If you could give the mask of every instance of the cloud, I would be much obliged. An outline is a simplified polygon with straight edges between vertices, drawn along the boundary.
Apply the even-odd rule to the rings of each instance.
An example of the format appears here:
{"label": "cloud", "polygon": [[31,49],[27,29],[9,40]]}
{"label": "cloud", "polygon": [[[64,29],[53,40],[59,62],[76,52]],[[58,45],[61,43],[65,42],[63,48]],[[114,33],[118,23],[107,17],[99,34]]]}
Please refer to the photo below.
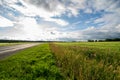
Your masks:
{"label": "cloud", "polygon": [[[120,1],[118,0],[70,0],[0,0],[0,26],[0,38],[14,39],[42,40],[77,40],[94,39],[98,39],[113,38],[120,37],[119,34],[120,36],[120,5],[119,7]],[[80,24],[86,25],[84,29],[80,29],[78,28],[82,25]],[[83,19],[79,16],[83,16],[86,15],[85,20],[81,20]],[[39,19],[38,20],[34,17],[38,16]],[[88,17],[90,16],[93,18],[92,19]],[[74,28],[74,30],[71,29]],[[64,26],[66,27],[61,27]]]}
{"label": "cloud", "polygon": [[94,12],[90,9],[88,8],[83,11],[86,13],[90,13]]}
{"label": "cloud", "polygon": [[115,8],[117,8],[120,2],[119,0],[108,0],[110,1],[106,0],[100,0],[102,1],[97,0],[92,0],[92,2],[96,4],[92,5],[95,10],[98,11],[102,10],[109,11],[110,11],[111,8],[112,12]]}
{"label": "cloud", "polygon": [[[92,20],[93,24],[95,24],[96,26],[93,25],[93,27],[89,27],[83,30],[78,31],[78,33],[82,34],[83,38],[86,39],[99,39],[114,38],[120,38],[120,26],[119,28],[120,23],[120,19],[119,15],[120,16],[119,12],[120,8],[119,4],[120,2],[119,0],[113,1],[115,0],[108,0],[110,1],[104,0],[99,0],[101,1],[97,0],[90,0],[92,1],[87,1],[89,2],[88,5],[90,8],[91,6],[94,11],[94,13],[100,13],[98,12],[102,13],[102,15],[96,19],[96,18]],[[91,4],[95,3],[94,4],[94,5]],[[101,24],[103,25],[98,25]],[[100,27],[97,27],[98,26]]]}
{"label": "cloud", "polygon": [[30,5],[30,4],[37,7],[37,8],[41,8],[47,11],[48,12],[53,13],[52,17],[53,16],[60,16],[66,13],[67,12],[74,16],[77,16],[79,13],[79,9],[82,9],[84,6],[84,0],[76,1],[78,0],[68,0],[70,1],[66,0],[35,0],[37,1],[33,0],[23,0]]}
{"label": "cloud", "polygon": [[44,19],[45,21],[49,21],[54,22],[62,26],[65,26],[69,24],[69,23],[63,20],[59,19],[47,18]]}
{"label": "cloud", "polygon": [[43,8],[47,11],[48,11],[52,12],[57,10],[58,6],[63,5],[61,4],[60,3],[58,0],[23,0],[26,2],[30,4],[34,5],[39,8]]}
{"label": "cloud", "polygon": [[[39,17],[43,18],[43,20],[49,21],[57,24],[63,26],[67,26],[65,25],[70,24],[68,22],[62,19],[53,18],[51,17],[62,15],[64,11],[64,9],[62,5],[61,4],[57,5],[57,7],[52,6],[53,8],[57,8],[56,9],[50,10],[44,7],[46,6],[43,6],[47,4],[46,3],[42,3],[44,4],[40,6],[39,7],[35,5],[33,5],[26,0],[27,2],[22,1],[24,0],[19,0],[20,2],[19,3],[23,4],[21,5],[23,6],[15,4],[18,3],[17,0],[15,3],[13,0],[11,1],[3,1],[3,4],[4,2],[7,6],[8,7],[12,8],[18,11],[24,15],[25,16],[33,17],[36,16],[41,16]],[[43,0],[41,1],[44,2]]]}
{"label": "cloud", "polygon": [[13,26],[14,25],[13,22],[8,19],[1,16],[0,17],[0,27],[4,27]]}
{"label": "cloud", "polygon": [[0,39],[10,39],[25,40],[46,40],[44,41],[51,40],[59,40],[59,38],[68,37],[68,34],[67,36],[66,32],[59,31],[59,28],[55,26],[50,25],[49,23],[47,24],[45,23],[41,24],[37,24],[37,22],[35,18],[29,17],[20,17],[15,23],[14,21],[14,26],[12,27],[6,27],[0,28]]}
{"label": "cloud", "polygon": [[[115,26],[110,29],[97,28],[91,27],[87,29],[86,29],[83,31],[82,32],[83,35],[86,35],[86,39],[100,39],[113,38],[119,38],[120,36],[120,31],[119,27],[120,29],[119,25],[117,26]],[[91,37],[91,35],[92,35],[92,36]],[[84,38],[85,38],[85,37],[84,36]]]}

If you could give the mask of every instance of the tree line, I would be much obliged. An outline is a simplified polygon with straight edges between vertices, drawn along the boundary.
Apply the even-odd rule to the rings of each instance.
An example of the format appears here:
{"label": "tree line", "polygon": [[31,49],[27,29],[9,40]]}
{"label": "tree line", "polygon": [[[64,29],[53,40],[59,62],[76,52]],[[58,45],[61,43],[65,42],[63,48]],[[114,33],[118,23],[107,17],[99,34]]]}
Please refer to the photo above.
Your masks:
{"label": "tree line", "polygon": [[108,39],[100,40],[88,40],[88,42],[101,42],[114,41],[120,41],[120,38],[112,38],[114,39],[106,38]]}

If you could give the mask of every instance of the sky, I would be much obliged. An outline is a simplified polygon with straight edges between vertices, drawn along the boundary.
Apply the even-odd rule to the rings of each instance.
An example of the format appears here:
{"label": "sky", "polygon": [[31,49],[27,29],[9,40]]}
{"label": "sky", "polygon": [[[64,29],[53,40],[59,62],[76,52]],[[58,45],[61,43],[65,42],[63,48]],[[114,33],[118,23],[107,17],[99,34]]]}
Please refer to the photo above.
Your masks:
{"label": "sky", "polygon": [[36,40],[49,41],[75,41],[93,39],[97,39],[116,38],[120,38],[120,0],[0,0],[0,39],[19,40],[33,40],[38,41]]}

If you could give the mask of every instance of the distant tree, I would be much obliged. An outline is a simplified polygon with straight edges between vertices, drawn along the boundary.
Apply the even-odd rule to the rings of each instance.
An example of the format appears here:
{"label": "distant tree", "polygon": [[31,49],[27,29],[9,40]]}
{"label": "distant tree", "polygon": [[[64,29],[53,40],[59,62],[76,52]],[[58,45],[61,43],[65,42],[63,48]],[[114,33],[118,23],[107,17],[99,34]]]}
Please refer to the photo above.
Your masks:
{"label": "distant tree", "polygon": [[106,40],[98,40],[98,42],[104,42]]}
{"label": "distant tree", "polygon": [[88,42],[94,42],[94,40],[88,40]]}
{"label": "distant tree", "polygon": [[120,38],[114,38],[112,39],[107,39],[104,41],[120,41]]}
{"label": "distant tree", "polygon": [[112,39],[107,39],[104,41],[112,41]]}
{"label": "distant tree", "polygon": [[97,40],[93,40],[96,42],[97,42]]}
{"label": "distant tree", "polygon": [[115,38],[114,41],[120,41],[120,38]]}

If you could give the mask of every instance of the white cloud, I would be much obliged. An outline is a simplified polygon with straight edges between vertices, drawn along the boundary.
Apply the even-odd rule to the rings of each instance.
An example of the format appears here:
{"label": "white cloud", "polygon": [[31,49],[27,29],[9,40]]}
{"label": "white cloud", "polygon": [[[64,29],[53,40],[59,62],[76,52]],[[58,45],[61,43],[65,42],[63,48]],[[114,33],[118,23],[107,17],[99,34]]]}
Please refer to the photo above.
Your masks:
{"label": "white cloud", "polygon": [[[22,29],[26,34],[33,35],[39,35],[39,33],[41,30],[40,31],[39,26],[34,18],[25,17],[21,17],[23,18],[20,18],[18,22],[16,22],[16,27],[23,27],[22,28]],[[20,25],[21,26],[19,26],[19,25]]]}
{"label": "white cloud", "polygon": [[66,0],[35,0],[37,1],[31,0],[24,0],[27,4],[35,6],[38,8],[41,8],[45,10],[46,12],[47,10],[48,15],[50,13],[54,14],[50,16],[61,16],[61,15],[66,13],[67,12],[71,13],[71,15],[76,16],[79,14],[79,9],[83,9],[84,7],[84,2],[86,1],[82,0],[78,1],[79,0],[68,0],[70,1]]}
{"label": "white cloud", "polygon": [[59,40],[59,38],[68,37],[68,34],[67,36],[65,31],[65,33],[61,31],[58,30],[60,29],[55,26],[53,26],[49,24],[44,23],[42,24],[37,24],[36,20],[34,19],[36,18],[26,17],[21,17],[15,22],[14,23],[14,27],[6,28],[4,26],[4,30],[0,31],[0,38],[7,39],[5,38],[9,39],[13,39],[28,40]]}
{"label": "white cloud", "polygon": [[[44,40],[58,40],[67,39],[78,40],[83,39],[81,40],[88,39],[96,39],[109,38],[120,37],[120,16],[120,9],[119,5],[120,1],[118,0],[116,0],[116,2],[113,0],[88,0],[90,1],[86,0],[2,0],[4,1],[0,1],[0,5],[5,5],[3,6],[9,7],[13,9],[22,13],[23,15],[20,16],[14,19],[16,20],[13,22],[4,17],[0,16],[0,29],[2,26],[3,30],[1,31],[0,32],[0,38],[17,39]],[[103,10],[103,14],[101,16],[94,20],[87,21],[90,21],[85,23],[88,24],[92,22],[95,24],[102,23],[104,23],[101,27],[91,26],[83,30],[79,30],[69,31],[69,28],[73,27],[81,23],[81,20],[70,25],[69,21],[70,20],[66,21],[61,18],[60,17],[62,16],[66,16],[71,17],[71,16],[75,18],[81,15],[80,10],[83,10],[84,13],[95,14],[93,13],[101,12],[101,14]],[[34,17],[36,16],[39,16],[42,22],[39,25],[36,21]],[[21,2],[22,4],[22,6],[16,4],[17,2]],[[69,25],[71,27],[57,27],[60,26],[67,26]],[[54,23],[58,24],[58,25],[55,25],[51,24]],[[14,26],[8,28],[7,26]],[[62,28],[66,28],[66,32],[64,29]],[[58,17],[60,18],[56,18],[54,17]],[[15,17],[13,14],[12,16]],[[11,15],[11,14],[9,15],[10,17]],[[52,22],[52,23],[50,23],[48,22]]]}
{"label": "white cloud", "polygon": [[0,27],[6,27],[13,26],[13,22],[9,20],[8,19],[1,16],[0,17]]}
{"label": "white cloud", "polygon": [[86,8],[84,12],[87,13],[92,13],[93,11],[91,9],[87,8],[87,10]]}
{"label": "white cloud", "polygon": [[2,5],[2,1],[0,0],[0,5]]}
{"label": "white cloud", "polygon": [[24,14],[26,16],[38,16],[38,15],[42,18],[44,19],[42,20],[51,21],[49,22],[54,22],[62,26],[65,26],[69,24],[68,22],[61,19],[50,18],[52,17],[61,15],[64,11],[64,8],[61,4],[56,6],[57,7],[52,6],[54,7],[52,8],[58,8],[52,11],[48,11],[42,7],[38,7],[33,5],[29,3],[28,4],[21,0],[22,4],[24,4],[24,6],[14,5],[16,4],[9,5],[12,7]]}
{"label": "white cloud", "polygon": [[59,19],[50,18],[46,18],[43,20],[48,21],[54,22],[62,26],[65,26],[69,24],[69,23],[63,20]]}
{"label": "white cloud", "polygon": [[104,19],[102,18],[96,18],[98,19],[94,20],[94,23],[99,23],[104,22]]}

